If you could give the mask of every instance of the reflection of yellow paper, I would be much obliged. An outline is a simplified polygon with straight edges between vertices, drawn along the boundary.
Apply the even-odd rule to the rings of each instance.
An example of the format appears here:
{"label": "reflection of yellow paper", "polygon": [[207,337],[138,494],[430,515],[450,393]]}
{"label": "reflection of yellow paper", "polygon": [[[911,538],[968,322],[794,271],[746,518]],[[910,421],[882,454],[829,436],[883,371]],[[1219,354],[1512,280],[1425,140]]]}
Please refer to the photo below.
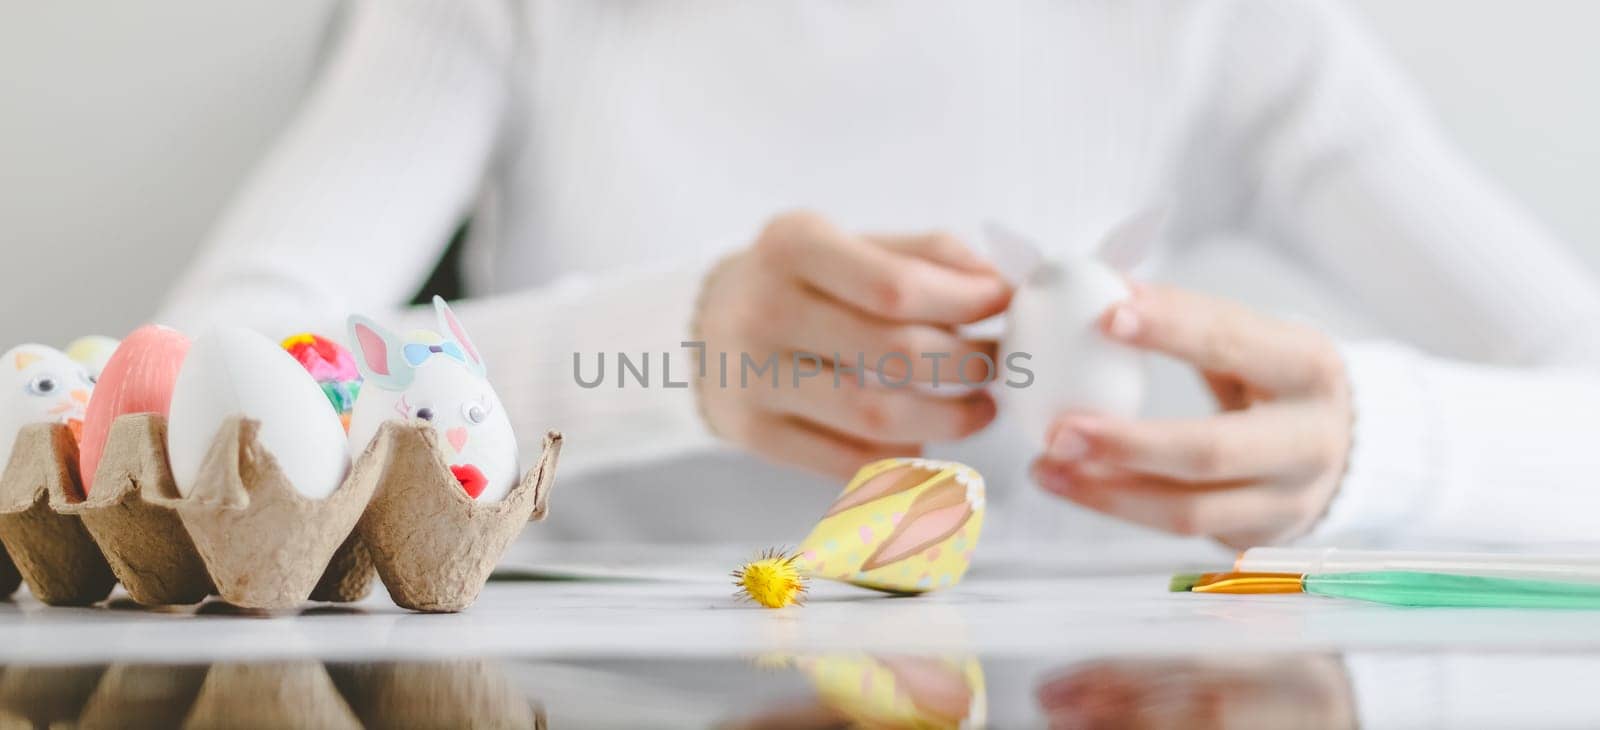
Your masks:
{"label": "reflection of yellow paper", "polygon": [[984,481],[976,471],[960,463],[896,457],[863,466],[799,548],[795,567],[807,575],[838,580],[873,589],[904,593],[920,593],[957,584],[964,575],[980,535],[984,511]]}
{"label": "reflection of yellow paper", "polygon": [[937,728],[982,727],[986,722],[986,695],[981,664],[973,657],[935,657],[857,654],[829,654],[795,657],[795,665],[809,677],[823,702],[842,713],[859,726],[877,728]]}

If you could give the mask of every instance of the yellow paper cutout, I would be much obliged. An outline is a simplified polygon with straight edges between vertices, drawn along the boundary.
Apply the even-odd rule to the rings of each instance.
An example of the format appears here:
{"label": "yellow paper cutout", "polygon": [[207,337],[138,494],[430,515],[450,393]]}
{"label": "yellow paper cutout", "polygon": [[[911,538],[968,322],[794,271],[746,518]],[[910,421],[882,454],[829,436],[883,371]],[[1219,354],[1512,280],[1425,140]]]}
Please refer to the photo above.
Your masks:
{"label": "yellow paper cutout", "polygon": [[896,593],[920,593],[957,585],[966,572],[981,532],[985,503],[984,480],[976,471],[960,463],[916,458],[893,458],[863,466],[799,548],[795,566],[809,576],[837,580],[864,587]]}

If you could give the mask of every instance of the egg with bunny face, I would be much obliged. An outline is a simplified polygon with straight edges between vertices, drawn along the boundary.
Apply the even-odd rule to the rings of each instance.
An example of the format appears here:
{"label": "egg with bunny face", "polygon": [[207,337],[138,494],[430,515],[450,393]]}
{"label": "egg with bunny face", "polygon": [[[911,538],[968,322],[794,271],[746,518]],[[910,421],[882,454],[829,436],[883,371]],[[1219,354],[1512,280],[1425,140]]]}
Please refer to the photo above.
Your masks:
{"label": "egg with bunny face", "polygon": [[438,331],[417,330],[401,338],[368,318],[357,315],[349,319],[349,337],[364,382],[352,410],[349,439],[352,457],[359,458],[384,421],[420,419],[432,425],[449,469],[469,496],[484,502],[501,501],[519,479],[516,443],[510,420],[486,377],[483,360],[452,311],[440,297],[434,300]]}
{"label": "egg with bunny face", "polygon": [[18,433],[24,426],[35,423],[65,423],[71,428],[75,437],[79,436],[93,384],[84,368],[59,350],[39,344],[25,344],[13,348],[0,357],[0,385],[5,389],[0,394],[0,469],[8,462]]}

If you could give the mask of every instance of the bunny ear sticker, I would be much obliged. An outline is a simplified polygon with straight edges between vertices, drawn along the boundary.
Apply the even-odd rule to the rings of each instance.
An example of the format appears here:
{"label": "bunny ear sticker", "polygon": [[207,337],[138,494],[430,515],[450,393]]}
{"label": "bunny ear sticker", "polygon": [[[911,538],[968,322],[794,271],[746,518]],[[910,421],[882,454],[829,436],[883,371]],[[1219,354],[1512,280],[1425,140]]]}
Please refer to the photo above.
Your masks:
{"label": "bunny ear sticker", "polygon": [[437,295],[432,298],[441,335],[454,340],[460,345],[466,356],[466,364],[480,377],[484,377],[486,373],[485,365],[479,352],[445,300]]}
{"label": "bunny ear sticker", "polygon": [[360,315],[351,315],[348,320],[349,337],[358,368],[364,379],[364,384],[392,391],[404,390],[412,381],[414,373],[411,365],[405,361],[402,350],[403,343],[400,339],[371,319]]}
{"label": "bunny ear sticker", "polygon": [[897,464],[892,468],[862,481],[858,477],[837,499],[823,517],[831,517],[847,510],[883,497],[900,493],[927,482],[932,478],[938,475],[938,471],[927,467],[908,463],[904,465]]}
{"label": "bunny ear sticker", "polygon": [[934,483],[922,488],[887,539],[863,562],[860,571],[867,572],[904,560],[951,537],[966,524],[973,514],[972,506],[967,502],[967,486],[955,480],[954,474],[942,474]]}

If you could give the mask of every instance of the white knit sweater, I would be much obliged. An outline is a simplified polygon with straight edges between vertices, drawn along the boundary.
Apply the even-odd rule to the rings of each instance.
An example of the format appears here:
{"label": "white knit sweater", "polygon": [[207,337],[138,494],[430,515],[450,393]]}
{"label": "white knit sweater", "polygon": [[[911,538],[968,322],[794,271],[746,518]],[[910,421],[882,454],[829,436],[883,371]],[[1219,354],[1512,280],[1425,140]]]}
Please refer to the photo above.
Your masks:
{"label": "white knit sweater", "polygon": [[[966,230],[995,217],[1064,248],[1155,198],[1173,205],[1167,257],[1215,234],[1244,234],[1298,265],[1406,345],[1346,345],[1356,405],[1354,448],[1341,492],[1313,539],[1353,540],[1358,536],[1566,541],[1591,538],[1599,504],[1599,414],[1600,292],[1577,261],[1445,146],[1391,66],[1344,17],[1322,5],[1284,0],[1168,2],[965,2],[801,0],[649,3],[604,1],[378,0],[354,3],[339,45],[299,115],[222,217],[205,251],[176,286],[161,319],[191,330],[226,319],[278,334],[306,328],[341,334],[348,311],[399,320],[404,299],[420,284],[463,215],[474,216],[466,270],[474,297],[458,307],[529,450],[547,426],[569,433],[564,479],[649,464],[710,446],[688,390],[576,386],[572,353],[669,353],[682,374],[692,305],[707,261],[746,242],[773,213],[803,205],[857,230]],[[741,513],[704,483],[652,484],[666,508],[618,501],[599,491],[561,496],[572,533],[648,535],[648,525],[700,518],[703,533],[724,538]],[[1029,446],[990,437],[972,460],[990,475],[997,517],[1035,492],[1016,479]],[[788,496],[761,480],[731,486],[764,504],[799,503],[781,514],[792,541],[832,488]],[[1050,516],[1061,532],[1089,518],[1062,504]]]}

